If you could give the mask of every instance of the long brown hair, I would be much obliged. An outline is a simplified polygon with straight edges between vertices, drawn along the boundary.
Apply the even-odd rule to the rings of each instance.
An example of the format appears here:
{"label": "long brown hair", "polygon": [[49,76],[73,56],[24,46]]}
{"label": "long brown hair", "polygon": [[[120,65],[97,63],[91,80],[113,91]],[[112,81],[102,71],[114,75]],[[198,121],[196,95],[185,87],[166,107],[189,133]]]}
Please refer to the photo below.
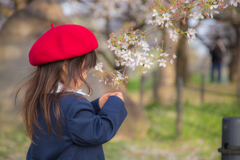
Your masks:
{"label": "long brown hair", "polygon": [[[23,98],[23,102],[20,108],[19,112],[21,112],[23,120],[27,133],[27,134],[33,144],[32,134],[39,139],[35,133],[34,126],[43,131],[38,121],[38,110],[40,109],[42,112],[46,121],[48,136],[50,135],[50,128],[53,132],[53,133],[61,137],[62,130],[61,129],[61,119],[59,102],[59,98],[64,95],[65,96],[75,93],[71,92],[66,92],[72,84],[76,87],[79,79],[87,86],[88,90],[88,94],[92,93],[93,91],[91,87],[85,80],[82,74],[84,70],[88,71],[96,65],[97,58],[95,50],[81,56],[65,60],[53,62],[37,66],[36,69],[25,78],[23,79],[28,79],[27,82],[17,89],[15,96],[15,106],[19,91],[23,88],[26,88]],[[53,99],[55,100],[54,115],[56,119],[57,123],[57,128],[58,134],[54,132],[53,128],[51,124],[51,120],[50,113],[51,103]],[[62,90],[59,94],[55,94],[57,90],[59,82],[63,84]],[[63,66],[67,61],[67,72],[64,73]],[[65,80],[61,79],[64,74]]]}

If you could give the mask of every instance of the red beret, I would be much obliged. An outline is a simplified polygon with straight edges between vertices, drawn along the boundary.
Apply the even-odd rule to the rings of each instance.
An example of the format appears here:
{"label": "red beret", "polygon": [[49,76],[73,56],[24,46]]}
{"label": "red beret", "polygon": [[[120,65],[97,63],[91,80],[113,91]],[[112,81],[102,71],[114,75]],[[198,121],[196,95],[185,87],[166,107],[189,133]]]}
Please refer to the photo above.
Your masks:
{"label": "red beret", "polygon": [[29,61],[31,65],[36,66],[47,63],[55,61],[63,60],[72,58],[80,56],[85,54],[97,48],[98,48],[98,43],[96,38],[94,34],[88,29],[84,27],[79,25],[71,24],[60,25],[55,27],[51,24],[52,28],[42,35],[33,45],[29,53]]}

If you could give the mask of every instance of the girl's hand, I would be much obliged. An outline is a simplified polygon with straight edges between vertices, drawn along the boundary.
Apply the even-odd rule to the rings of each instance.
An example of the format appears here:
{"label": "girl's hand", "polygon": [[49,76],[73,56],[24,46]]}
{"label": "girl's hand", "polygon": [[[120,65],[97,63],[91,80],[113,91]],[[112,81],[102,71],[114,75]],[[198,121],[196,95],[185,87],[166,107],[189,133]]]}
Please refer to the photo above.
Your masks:
{"label": "girl's hand", "polygon": [[100,110],[106,102],[108,100],[109,96],[114,95],[118,97],[123,101],[124,101],[123,97],[121,92],[116,92],[112,93],[107,93],[103,95],[99,98],[99,104]]}
{"label": "girl's hand", "polygon": [[101,109],[108,99],[110,95],[113,95],[113,93],[107,93],[103,95],[99,98],[99,105],[100,109]]}
{"label": "girl's hand", "polygon": [[124,102],[124,98],[123,97],[122,92],[115,92],[112,94],[118,97]]}

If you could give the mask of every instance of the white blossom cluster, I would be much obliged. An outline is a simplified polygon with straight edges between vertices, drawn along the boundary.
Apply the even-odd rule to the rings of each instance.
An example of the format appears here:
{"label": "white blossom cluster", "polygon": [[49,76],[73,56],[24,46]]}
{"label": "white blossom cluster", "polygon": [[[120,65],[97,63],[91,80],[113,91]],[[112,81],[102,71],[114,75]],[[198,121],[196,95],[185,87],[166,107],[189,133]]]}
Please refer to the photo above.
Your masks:
{"label": "white blossom cluster", "polygon": [[[118,41],[118,44],[121,44],[121,48],[115,47],[113,47],[111,41],[111,37],[107,42],[109,43],[108,48],[110,48],[113,52],[114,50],[115,55],[120,58],[120,60],[116,60],[115,58],[116,66],[127,66],[134,70],[138,67],[144,67],[150,69],[151,65],[153,65],[153,61],[157,58],[152,54],[149,55],[148,51],[150,51],[149,45],[146,41],[142,39],[138,41],[136,37],[131,38],[125,34],[124,33],[124,37],[123,42]],[[159,58],[161,57],[164,59],[158,60],[160,62],[159,66],[161,66],[165,67],[167,62],[164,58],[168,57],[169,54],[165,53],[160,53]],[[138,51],[135,51],[128,49],[128,45],[131,44],[135,44],[135,42],[140,49],[141,47],[141,51],[137,50]],[[175,54],[172,54],[173,58],[177,58]],[[169,62],[172,64],[173,63],[173,59]],[[143,73],[146,73],[148,71],[143,71]],[[155,42],[157,42],[157,40],[155,37]],[[159,48],[156,49],[159,50]]]}
{"label": "white blossom cluster", "polygon": [[[230,0],[230,2],[229,0],[230,4],[236,7],[238,6],[238,3],[240,3],[240,0]],[[227,7],[227,6],[226,5],[226,7]]]}
{"label": "white blossom cluster", "polygon": [[[173,41],[177,41],[179,34],[176,30],[172,23],[171,19],[176,17],[172,17],[175,16],[177,15],[175,14],[180,12],[182,16],[187,16],[188,13],[182,10],[181,9],[181,5],[178,9],[178,6],[170,6],[170,8],[169,9],[164,11],[165,12],[159,11],[154,8],[152,11],[151,19],[146,21],[149,24],[156,25],[160,25],[163,27],[165,26],[166,28],[170,27],[175,29],[169,31],[170,35],[170,37]],[[204,11],[204,9],[200,9],[199,11],[193,12],[190,15],[189,13],[189,17],[193,17],[196,20],[205,18],[204,15],[208,18],[211,17],[212,19],[214,14],[219,14],[219,11],[217,10],[220,6],[219,7],[218,1],[214,0],[212,0],[209,8],[207,11],[209,12]],[[188,43],[190,44],[196,36],[196,30],[192,28],[188,28],[187,35],[188,39]],[[197,0],[193,2],[195,7],[200,6],[205,4],[209,4],[210,1],[208,0]],[[240,1],[240,0],[229,0],[229,4],[230,4],[236,7],[239,5]],[[193,1],[186,0],[185,0],[181,2],[186,5],[190,4]],[[226,5],[224,7],[220,7],[223,8],[224,9],[228,7],[228,3],[226,1]],[[221,2],[225,2],[224,0],[220,0]]]}
{"label": "white blossom cluster", "polygon": [[188,28],[187,33],[188,41],[189,45],[191,41],[192,42],[194,38],[195,40],[196,36],[195,36],[197,32],[196,31],[196,30],[192,28]]}
{"label": "white blossom cluster", "polygon": [[[173,64],[173,60],[177,56],[174,54],[170,54],[163,52],[162,48],[158,46],[157,39],[155,38],[156,47],[150,49],[155,49],[159,52],[159,56],[155,57],[157,55],[149,54],[150,48],[149,44],[146,41],[146,32],[141,31],[141,35],[136,29],[136,34],[133,30],[129,32],[122,34],[122,30],[120,30],[120,35],[112,33],[108,41],[108,47],[120,60],[115,59],[116,66],[124,66],[124,70],[122,75],[119,71],[116,71],[114,78],[112,80],[112,84],[113,86],[121,84],[125,79],[127,83],[128,76],[124,75],[124,72],[127,66],[133,70],[137,68],[142,69],[150,69],[154,61],[159,61],[159,67],[166,67],[167,63]],[[196,37],[196,30],[193,28],[188,28],[187,31],[180,31],[177,27],[173,26],[172,20],[176,19],[183,17],[182,22],[184,24],[186,23],[185,18],[193,17],[195,20],[213,17],[214,14],[219,14],[219,11],[216,9],[223,9],[227,8],[229,4],[236,7],[240,4],[240,0],[229,0],[226,4],[224,0],[196,0],[192,1],[188,0],[182,0],[177,2],[176,5],[171,5],[166,7],[161,4],[162,0],[156,0],[157,5],[153,5],[149,8],[152,8],[151,19],[146,22],[149,24],[155,25],[154,28],[159,26],[162,28],[164,27],[169,28],[170,37],[173,41],[177,41],[180,33],[184,35],[188,38],[189,45]],[[99,81],[103,81],[103,77],[106,72],[103,72],[103,63],[99,62],[94,68],[102,75],[102,79]],[[195,12],[191,11],[192,7],[199,10]],[[132,49],[128,49],[130,45],[134,45]],[[160,8],[153,8],[157,6]],[[148,71],[144,70],[143,73]],[[169,59],[168,61],[165,59]]]}
{"label": "white blossom cluster", "polygon": [[[155,24],[164,26],[168,28],[168,27],[173,25],[172,22],[171,20],[170,22],[171,14],[172,13],[164,13],[163,15],[159,15],[159,14],[156,9],[153,9],[153,12],[152,17],[156,18],[154,19],[156,20],[148,20],[147,23],[150,24],[155,25]],[[173,13],[175,13],[175,10],[173,9],[170,11]],[[165,22],[166,20],[166,24]]]}
{"label": "white blossom cluster", "polygon": [[124,78],[121,73],[118,71],[117,72],[117,76],[112,79],[113,85],[113,86],[118,85],[123,81],[129,78],[127,77],[129,76],[125,75]]}
{"label": "white blossom cluster", "polygon": [[103,73],[102,66],[103,68],[103,62],[101,62],[97,63],[97,65],[95,66],[95,70],[99,71],[99,72]]}

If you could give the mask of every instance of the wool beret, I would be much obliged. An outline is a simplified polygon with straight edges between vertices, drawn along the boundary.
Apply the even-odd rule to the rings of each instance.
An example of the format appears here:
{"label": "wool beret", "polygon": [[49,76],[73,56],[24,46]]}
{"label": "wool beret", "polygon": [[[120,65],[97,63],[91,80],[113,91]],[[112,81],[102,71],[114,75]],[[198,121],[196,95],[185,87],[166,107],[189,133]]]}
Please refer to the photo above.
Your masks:
{"label": "wool beret", "polygon": [[61,25],[54,27],[52,23],[51,25],[51,29],[49,30],[40,37],[33,45],[29,52],[29,61],[31,65],[36,66],[47,63],[62,60],[68,59],[80,56],[86,54],[95,49],[98,48],[98,43],[96,38],[94,34],[88,29],[82,26],[73,24],[67,24]]}

